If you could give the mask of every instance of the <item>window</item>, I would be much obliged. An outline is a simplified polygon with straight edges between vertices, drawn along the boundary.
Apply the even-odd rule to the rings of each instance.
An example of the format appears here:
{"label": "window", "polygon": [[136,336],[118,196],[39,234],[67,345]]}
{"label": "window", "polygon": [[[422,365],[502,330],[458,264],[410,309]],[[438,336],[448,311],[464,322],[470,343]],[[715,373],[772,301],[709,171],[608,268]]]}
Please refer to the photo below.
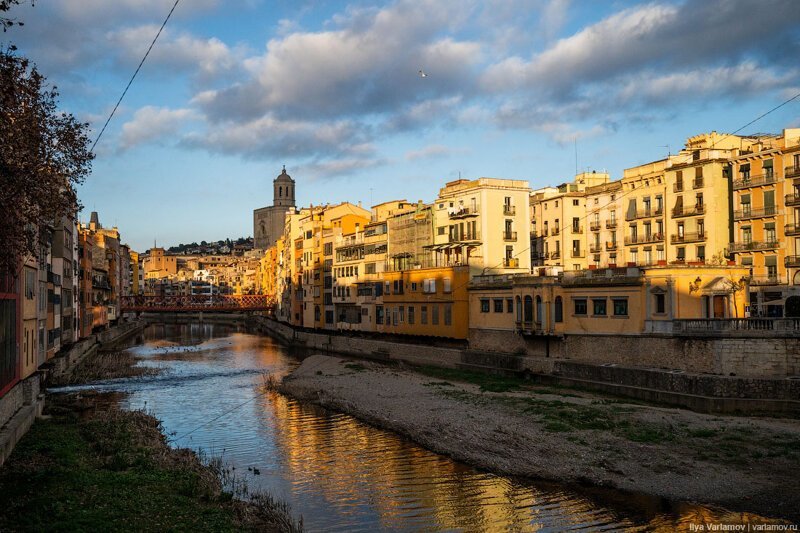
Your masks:
{"label": "window", "polygon": [[697,248],[697,260],[700,261],[705,261],[705,246],[703,245],[698,245]]}
{"label": "window", "polygon": [[773,279],[778,278],[777,261],[777,256],[773,255],[769,255],[764,258],[765,262],[765,266],[767,271],[767,277]]}
{"label": "window", "polygon": [[445,304],[444,307],[444,325],[448,326],[452,325],[452,304]]}
{"label": "window", "polygon": [[415,307],[409,305],[408,310],[408,324],[412,326],[415,322]]}
{"label": "window", "polygon": [[480,302],[480,309],[481,313],[488,313],[489,311],[489,299],[481,299]]}
{"label": "window", "polygon": [[605,298],[601,299],[593,299],[593,316],[603,316],[607,315],[607,302]]}
{"label": "window", "polygon": [[25,295],[26,299],[30,300],[34,299],[35,294],[36,276],[36,271],[27,267],[25,270]]}
{"label": "window", "polygon": [[420,320],[420,324],[427,325],[428,321],[428,307],[426,306],[421,306]]}
{"label": "window", "polygon": [[516,298],[516,322],[522,322],[522,310],[521,299],[518,295]]}
{"label": "window", "polygon": [[412,292],[416,292],[417,290],[417,282],[412,282],[411,284],[411,288]]}
{"label": "window", "polygon": [[618,299],[616,298],[611,301],[613,301],[613,306],[614,316],[628,316],[628,299]]}
{"label": "window", "polygon": [[399,309],[399,323],[401,323],[401,324],[405,322],[405,308],[404,306],[400,306]]}
{"label": "window", "polygon": [[580,204],[578,199],[573,199],[573,206],[579,206]]}
{"label": "window", "polygon": [[655,294],[655,313],[660,314],[664,314],[666,311],[665,299],[665,294]]}
{"label": "window", "polygon": [[[452,292],[451,283],[451,279],[449,278],[444,278],[443,281],[443,292],[446,293],[450,293]],[[434,291],[435,293],[435,289],[434,287]]]}
{"label": "window", "polygon": [[376,324],[378,324],[382,325],[384,322],[384,310],[383,306],[376,306]]}
{"label": "window", "polygon": [[423,281],[423,293],[431,294],[436,292],[436,278],[428,278]]}
{"label": "window", "polygon": [[503,313],[504,306],[504,302],[503,299],[495,299],[493,300],[494,312],[497,313]]}
{"label": "window", "polygon": [[506,312],[509,313],[513,313],[513,299],[509,298],[507,298],[506,301]]}
{"label": "window", "polygon": [[528,295],[524,297],[524,322],[533,322],[533,300],[531,296]]}
{"label": "window", "polygon": [[563,301],[561,296],[557,296],[555,299],[555,316],[554,318],[556,323],[563,322]]}
{"label": "window", "polygon": [[439,306],[437,305],[432,305],[431,314],[431,321],[432,325],[438,325],[439,323]]}
{"label": "window", "polygon": [[587,315],[587,300],[582,298],[573,300],[574,308],[574,315]]}

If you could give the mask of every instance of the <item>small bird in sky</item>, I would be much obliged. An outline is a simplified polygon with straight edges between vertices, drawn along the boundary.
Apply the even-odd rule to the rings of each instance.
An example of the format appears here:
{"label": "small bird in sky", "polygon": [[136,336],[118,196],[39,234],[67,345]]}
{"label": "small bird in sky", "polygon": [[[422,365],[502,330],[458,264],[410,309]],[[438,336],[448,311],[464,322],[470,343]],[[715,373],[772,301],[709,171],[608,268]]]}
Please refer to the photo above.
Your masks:
{"label": "small bird in sky", "polygon": [[427,77],[427,75],[424,71],[420,69],[419,71],[419,75],[422,79],[423,78]]}

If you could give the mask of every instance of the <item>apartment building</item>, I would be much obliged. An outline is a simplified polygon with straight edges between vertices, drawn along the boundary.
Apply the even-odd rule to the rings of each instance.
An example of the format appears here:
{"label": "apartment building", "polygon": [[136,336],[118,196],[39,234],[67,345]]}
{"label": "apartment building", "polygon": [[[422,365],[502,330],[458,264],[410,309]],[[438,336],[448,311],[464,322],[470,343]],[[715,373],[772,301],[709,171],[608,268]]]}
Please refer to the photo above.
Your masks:
{"label": "apartment building", "polygon": [[524,273],[530,271],[529,236],[530,219],[529,204],[530,189],[527,181],[481,178],[472,181],[464,179],[449,182],[440,191],[434,205],[434,233],[431,248],[433,264],[437,266],[469,266],[470,276],[485,273]]}
{"label": "apartment building", "polygon": [[733,193],[733,238],[729,246],[731,257],[737,264],[751,268],[750,294],[751,314],[759,316],[782,316],[784,307],[792,307],[793,301],[800,313],[800,259],[800,159],[800,129],[786,129],[779,135],[762,135],[751,138],[750,149],[741,151],[731,162],[731,186]]}
{"label": "apartment building", "polygon": [[623,247],[622,254],[617,256],[618,265],[637,266],[665,265],[667,260],[665,229],[667,225],[666,203],[667,199],[667,182],[665,174],[667,160],[665,159],[625,169],[621,181],[621,189],[617,195],[624,219],[620,221]]}
{"label": "apartment building", "polygon": [[588,254],[587,261],[589,269],[596,269],[604,267],[617,267],[618,261],[622,262],[623,250],[621,235],[623,231],[618,218],[622,211],[622,181],[615,181],[586,188],[586,212],[587,218],[585,222]]}
{"label": "apartment building", "polygon": [[587,220],[586,189],[606,184],[610,181],[608,173],[586,172],[576,175],[572,183],[566,183],[554,188],[546,188],[538,190],[531,194],[528,201],[531,213],[530,238],[530,256],[533,262],[533,267],[555,267],[559,270],[579,270],[587,268]]}

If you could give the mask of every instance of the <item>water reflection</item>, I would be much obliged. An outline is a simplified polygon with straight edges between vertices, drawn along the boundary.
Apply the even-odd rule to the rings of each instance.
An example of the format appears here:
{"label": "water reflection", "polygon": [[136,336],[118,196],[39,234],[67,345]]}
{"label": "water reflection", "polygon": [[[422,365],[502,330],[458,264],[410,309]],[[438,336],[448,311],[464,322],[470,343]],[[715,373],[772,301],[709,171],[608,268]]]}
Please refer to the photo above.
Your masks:
{"label": "water reflection", "polygon": [[[97,389],[129,392],[124,402],[129,408],[146,408],[159,418],[176,444],[222,455],[252,487],[265,489],[289,502],[295,513],[302,514],[308,530],[345,531],[406,530],[489,530],[540,531],[589,530],[672,531],[708,521],[742,522],[750,517],[696,505],[670,505],[660,499],[598,489],[574,490],[555,483],[531,482],[481,472],[426,450],[390,432],[375,429],[345,415],[332,413],[312,405],[303,405],[275,393],[263,393],[261,387],[264,371],[283,376],[300,362],[270,338],[247,334],[241,327],[213,324],[172,325],[159,324],[146,329],[140,344],[128,348],[144,359],[144,364],[163,368],[160,376],[98,384]],[[255,476],[248,468],[257,468],[261,473]]]}

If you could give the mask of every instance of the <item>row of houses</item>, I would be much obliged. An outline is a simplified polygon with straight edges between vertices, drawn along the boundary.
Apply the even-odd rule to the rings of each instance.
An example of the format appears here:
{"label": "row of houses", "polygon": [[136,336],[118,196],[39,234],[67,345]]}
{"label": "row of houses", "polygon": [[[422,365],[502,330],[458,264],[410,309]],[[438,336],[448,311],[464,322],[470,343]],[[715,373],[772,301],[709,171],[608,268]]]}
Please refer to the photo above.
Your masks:
{"label": "row of houses", "polygon": [[40,229],[38,257],[26,257],[17,273],[3,277],[0,298],[0,398],[20,381],[31,376],[62,349],[93,333],[117,322],[120,316],[120,296],[129,294],[133,287],[135,255],[127,245],[121,243],[119,230],[115,227],[105,229],[100,223],[97,213],[93,211],[88,224],[78,224],[75,219],[67,217]]}
{"label": "row of houses", "polygon": [[[276,318],[295,326],[319,329],[467,338],[477,329],[562,334],[594,332],[644,334],[675,329],[680,320],[792,315],[800,314],[800,263],[800,200],[800,128],[777,135],[740,136],[711,133],[689,138],[683,150],[664,159],[624,170],[623,177],[613,182],[607,173],[587,172],[560,186],[531,190],[527,181],[485,178],[447,182],[432,203],[397,200],[366,208],[349,203],[298,208],[294,206],[295,182],[285,171],[274,181],[275,206],[255,211],[257,241],[266,246],[257,273],[257,292],[274,297]],[[283,226],[274,231],[276,213],[283,216]]]}

